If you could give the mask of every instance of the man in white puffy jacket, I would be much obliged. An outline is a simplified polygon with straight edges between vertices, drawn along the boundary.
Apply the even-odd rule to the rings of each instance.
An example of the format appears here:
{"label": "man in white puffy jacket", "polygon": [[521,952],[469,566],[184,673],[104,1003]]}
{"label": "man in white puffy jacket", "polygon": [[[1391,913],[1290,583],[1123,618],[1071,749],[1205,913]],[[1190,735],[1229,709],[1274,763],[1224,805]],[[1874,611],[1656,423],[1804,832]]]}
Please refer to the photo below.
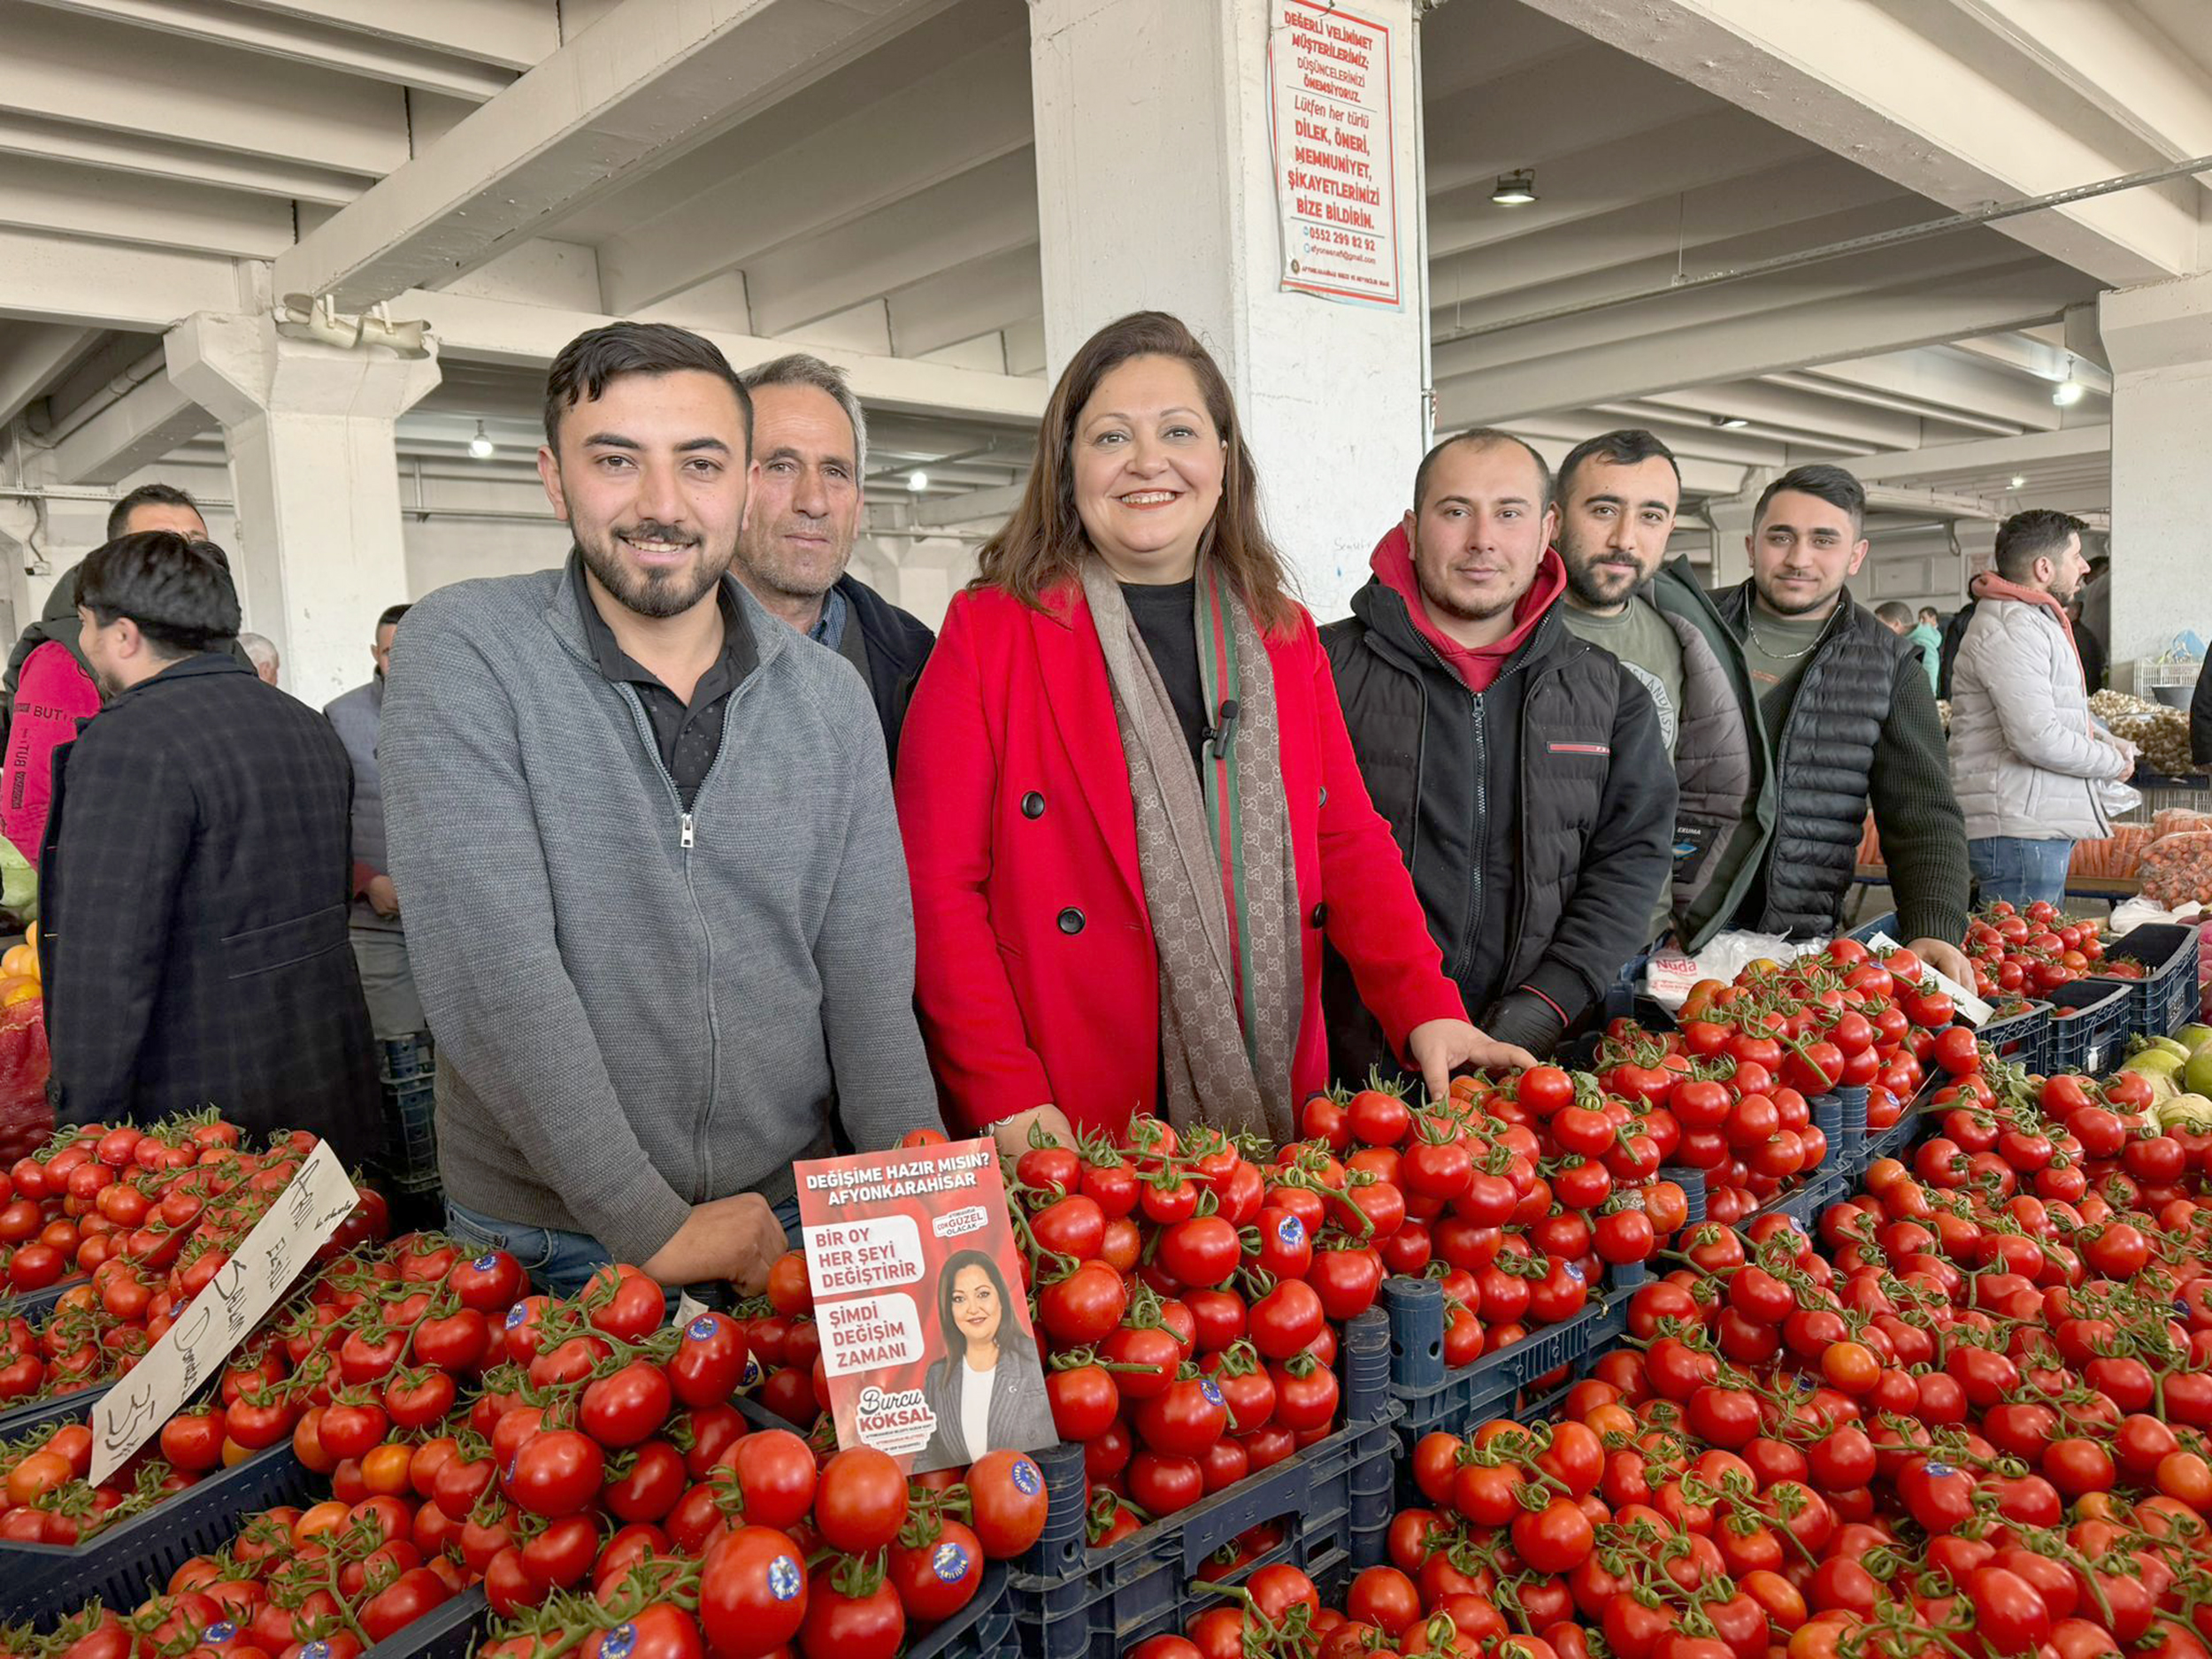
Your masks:
{"label": "man in white puffy jacket", "polygon": [[2106,784],[2128,778],[2134,767],[2136,748],[2099,728],[2089,713],[2082,663],[2065,609],[2086,578],[2079,519],[2048,509],[2014,515],[1998,529],[1994,568],[1974,578],[1970,591],[1977,603],[1954,666],[1949,754],[1953,784],[1965,818],[1970,856],[1983,902],[2003,898],[2022,908],[2036,900],[2061,901],[2073,842],[2111,833],[2101,795]]}

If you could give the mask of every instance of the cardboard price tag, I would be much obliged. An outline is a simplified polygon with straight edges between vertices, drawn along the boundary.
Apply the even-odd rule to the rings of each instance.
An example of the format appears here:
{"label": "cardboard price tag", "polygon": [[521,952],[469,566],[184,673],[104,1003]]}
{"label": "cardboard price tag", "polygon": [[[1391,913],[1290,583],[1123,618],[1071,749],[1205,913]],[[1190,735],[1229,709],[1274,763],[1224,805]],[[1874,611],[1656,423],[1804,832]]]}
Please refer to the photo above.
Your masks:
{"label": "cardboard price tag", "polygon": [[[1956,1012],[1977,1029],[1992,1018],[1994,1010],[1970,988],[1962,986],[1924,960],[1922,965],[1927,974],[1936,979],[1942,989],[1952,996]],[[1885,933],[1877,933],[1868,943],[1875,950],[1903,949]]]}
{"label": "cardboard price tag", "polygon": [[104,1481],[195,1394],[280,1298],[360,1201],[335,1153],[324,1142],[308,1156],[301,1169],[221,1270],[178,1316],[169,1331],[92,1409],[93,1454],[89,1478],[96,1486]]}

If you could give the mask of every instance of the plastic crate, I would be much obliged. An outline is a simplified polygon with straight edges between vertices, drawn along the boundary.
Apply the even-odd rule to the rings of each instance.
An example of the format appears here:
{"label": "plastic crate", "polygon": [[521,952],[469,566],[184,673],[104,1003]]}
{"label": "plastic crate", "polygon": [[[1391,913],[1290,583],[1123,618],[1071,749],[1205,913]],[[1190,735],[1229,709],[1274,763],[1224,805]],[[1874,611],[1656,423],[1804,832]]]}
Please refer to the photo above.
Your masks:
{"label": "plastic crate", "polygon": [[1873,1163],[1886,1157],[1900,1157],[1916,1141],[1921,1124],[1917,1112],[1909,1109],[1895,1123],[1886,1130],[1872,1132],[1859,1149],[1851,1173],[1854,1186]]}
{"label": "plastic crate", "polygon": [[439,1186],[439,1169],[434,1120],[434,1080],[426,1076],[403,1083],[386,1082],[382,1087],[388,1125],[388,1160],[394,1178],[408,1191],[426,1191]]}
{"label": "plastic crate", "polygon": [[[921,1632],[905,1647],[905,1659],[979,1659],[1004,1651],[1012,1640],[1012,1614],[1005,1603],[1007,1570],[1003,1563],[988,1563],[976,1594],[966,1607],[949,1619]],[[483,1588],[478,1585],[454,1597],[366,1651],[362,1659],[465,1659],[487,1632],[492,1617]]]}
{"label": "plastic crate", "polygon": [[66,1394],[19,1402],[0,1412],[0,1440],[13,1440],[61,1416],[88,1411],[92,1405],[111,1385],[105,1382]]}
{"label": "plastic crate", "polygon": [[1405,1407],[1398,1429],[1408,1448],[1435,1429],[1458,1432],[1486,1417],[1507,1414],[1516,1398],[1546,1374],[1586,1357],[1605,1333],[1606,1302],[1600,1294],[1571,1319],[1534,1330],[1521,1340],[1456,1370],[1445,1366],[1442,1349],[1445,1317],[1441,1287],[1434,1280],[1398,1277],[1386,1280],[1382,1296],[1390,1318],[1391,1394]]}
{"label": "plastic crate", "polygon": [[[149,1594],[165,1588],[171,1575],[190,1557],[227,1546],[243,1516],[273,1506],[305,1502],[323,1483],[300,1463],[288,1442],[272,1447],[76,1547],[0,1541],[0,1622],[27,1622],[46,1630],[96,1597],[111,1608],[134,1608]],[[50,1420],[66,1418],[84,1409],[57,1403]]]}
{"label": "plastic crate", "polygon": [[2121,957],[2141,963],[2148,972],[2142,980],[2120,980],[2131,993],[2131,1030],[2155,1035],[2170,1034],[2194,1018],[2198,1003],[2197,970],[2200,928],[2193,924],[2146,924],[2106,946],[2106,960]]}
{"label": "plastic crate", "polygon": [[1685,1228],[1701,1225],[1707,1216],[1708,1171],[1686,1166],[1664,1166],[1658,1172],[1658,1179],[1672,1182],[1683,1190],[1686,1205]]}
{"label": "plastic crate", "polygon": [[378,1041],[380,1080],[388,1084],[402,1084],[434,1078],[435,1066],[435,1046],[428,1033],[425,1033],[406,1038]]}
{"label": "plastic crate", "polygon": [[1347,1326],[1340,1356],[1345,1427],[1276,1464],[1101,1550],[1087,1548],[1084,1454],[1079,1446],[1061,1445],[1035,1455],[1044,1471],[1050,1502],[1043,1538],[1008,1577],[1007,1605],[1021,1652],[1030,1659],[1114,1659],[1151,1635],[1179,1631],[1195,1614],[1221,1599],[1193,1584],[1214,1552],[1256,1525],[1286,1521],[1286,1538],[1231,1578],[1271,1562],[1293,1561],[1319,1580],[1382,1562],[1390,1523],[1398,1404],[1389,1397],[1389,1321],[1374,1309]]}
{"label": "plastic crate", "polygon": [[1877,933],[1883,933],[1894,940],[1900,936],[1899,919],[1896,911],[1891,911],[1873,918],[1852,929],[1847,936],[1863,943],[1870,943]]}
{"label": "plastic crate", "polygon": [[2053,1036],[2051,1013],[2049,1004],[2038,1002],[2018,1014],[1989,1021],[1978,1031],[1978,1041],[2001,1060],[2022,1067],[2032,1073],[2044,1074],[2052,1069]]}
{"label": "plastic crate", "polygon": [[[2052,1010],[2049,1058],[2051,1070],[2097,1073],[2118,1061],[2132,1018],[2134,987],[2128,983],[2085,979],[2053,988],[2047,996]],[[2061,1018],[2060,1010],[2080,1010]]]}

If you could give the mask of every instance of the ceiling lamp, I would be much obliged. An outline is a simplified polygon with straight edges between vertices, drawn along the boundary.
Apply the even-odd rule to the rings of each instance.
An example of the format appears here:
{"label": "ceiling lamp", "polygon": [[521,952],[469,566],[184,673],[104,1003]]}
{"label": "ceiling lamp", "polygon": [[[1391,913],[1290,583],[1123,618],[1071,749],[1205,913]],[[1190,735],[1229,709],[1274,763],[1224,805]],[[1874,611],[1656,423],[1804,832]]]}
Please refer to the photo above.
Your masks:
{"label": "ceiling lamp", "polygon": [[1539,199],[1535,190],[1533,169],[1524,169],[1500,175],[1497,179],[1491,200],[1495,204],[1504,205],[1519,205],[1532,204]]}
{"label": "ceiling lamp", "polygon": [[2069,407],[2079,402],[2085,393],[2087,388],[2076,378],[2074,360],[2070,357],[2066,376],[2055,386],[2052,395],[2053,403],[2060,407]]}
{"label": "ceiling lamp", "polygon": [[928,475],[925,470],[917,469],[908,474],[906,483],[910,492],[918,494],[926,491],[929,486]]}
{"label": "ceiling lamp", "polygon": [[491,458],[495,451],[495,446],[486,432],[484,422],[479,419],[474,435],[468,441],[468,450],[472,457],[481,460]]}
{"label": "ceiling lamp", "polygon": [[2026,475],[2016,473],[2011,476],[2008,481],[2008,488],[2016,492],[2024,488],[2027,483]]}
{"label": "ceiling lamp", "polygon": [[1718,428],[1733,430],[1747,427],[1750,423],[1747,418],[1730,414],[1714,414],[1709,418],[1711,425]]}

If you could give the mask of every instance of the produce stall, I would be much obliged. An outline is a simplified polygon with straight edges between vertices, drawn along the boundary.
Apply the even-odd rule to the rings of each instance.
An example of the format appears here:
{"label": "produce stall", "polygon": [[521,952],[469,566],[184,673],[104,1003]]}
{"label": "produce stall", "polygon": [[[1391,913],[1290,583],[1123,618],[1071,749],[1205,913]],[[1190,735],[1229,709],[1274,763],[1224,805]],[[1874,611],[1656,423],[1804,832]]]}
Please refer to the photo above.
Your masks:
{"label": "produce stall", "polygon": [[2197,942],[1991,910],[1968,943],[1998,1010],[1978,1032],[1911,956],[1852,940],[1694,990],[1677,1021],[1616,1019],[1565,1066],[1459,1081],[1441,1102],[1371,1087],[1314,1097],[1281,1148],[1139,1118],[1123,1136],[1034,1146],[1002,1166],[1057,1443],[913,1477],[872,1447],[838,1448],[807,1262],[786,1256],[757,1303],[671,1317],[657,1286],[618,1268],[569,1302],[534,1294],[518,1262],[388,1229],[372,1193],[299,1256],[219,1363],[179,1384],[163,1356],[215,1313],[319,1161],[307,1137],[254,1148],[214,1115],[154,1128],[65,1133],[0,1176],[14,1263],[34,1254],[0,1337],[0,1648],[28,1659],[883,1659],[1018,1653],[1034,1659],[1345,1659],[1371,1654],[1542,1659],[2194,1658],[2212,1636],[2212,1030],[2198,1025]]}

